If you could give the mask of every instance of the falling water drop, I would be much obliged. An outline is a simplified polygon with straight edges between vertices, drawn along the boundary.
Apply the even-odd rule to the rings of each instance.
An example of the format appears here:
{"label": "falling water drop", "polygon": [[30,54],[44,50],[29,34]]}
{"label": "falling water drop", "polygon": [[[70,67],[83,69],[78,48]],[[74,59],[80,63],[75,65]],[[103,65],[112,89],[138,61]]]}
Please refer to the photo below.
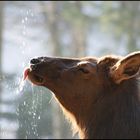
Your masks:
{"label": "falling water drop", "polygon": [[23,25],[25,22],[25,20],[23,18],[22,21]]}
{"label": "falling water drop", "polygon": [[29,20],[27,19],[29,18],[25,17],[25,21]]}
{"label": "falling water drop", "polygon": [[24,79],[23,81],[22,79],[19,86],[19,91],[21,92],[23,90],[25,83]]}
{"label": "falling water drop", "polygon": [[26,105],[26,101],[24,101],[23,105],[25,106]]}
{"label": "falling water drop", "polygon": [[18,84],[18,86],[16,90],[16,94],[18,94],[22,92],[25,85],[25,81],[21,80],[20,81]]}

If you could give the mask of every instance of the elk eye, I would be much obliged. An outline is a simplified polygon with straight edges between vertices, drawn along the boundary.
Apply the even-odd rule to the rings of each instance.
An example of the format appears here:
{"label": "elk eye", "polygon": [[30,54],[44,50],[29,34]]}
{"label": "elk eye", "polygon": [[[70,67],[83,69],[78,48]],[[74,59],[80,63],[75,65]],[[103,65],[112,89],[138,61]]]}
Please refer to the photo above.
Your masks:
{"label": "elk eye", "polygon": [[88,73],[90,72],[86,69],[81,67],[78,69],[78,70],[82,72],[87,74]]}

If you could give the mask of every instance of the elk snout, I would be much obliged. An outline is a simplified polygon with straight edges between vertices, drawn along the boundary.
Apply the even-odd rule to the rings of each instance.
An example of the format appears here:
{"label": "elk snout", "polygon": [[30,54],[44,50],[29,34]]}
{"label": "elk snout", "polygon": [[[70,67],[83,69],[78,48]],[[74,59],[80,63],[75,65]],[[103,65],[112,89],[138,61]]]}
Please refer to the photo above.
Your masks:
{"label": "elk snout", "polygon": [[31,58],[30,64],[37,64],[41,62],[38,58],[33,58],[32,60]]}
{"label": "elk snout", "polygon": [[39,64],[43,62],[47,62],[48,63],[53,61],[55,59],[53,59],[49,57],[36,57],[38,58],[34,58],[30,60],[30,64],[34,65]]}
{"label": "elk snout", "polygon": [[35,70],[38,66],[39,65],[43,62],[44,62],[44,57],[36,57],[38,58],[34,58],[30,60],[30,66],[32,70]]}

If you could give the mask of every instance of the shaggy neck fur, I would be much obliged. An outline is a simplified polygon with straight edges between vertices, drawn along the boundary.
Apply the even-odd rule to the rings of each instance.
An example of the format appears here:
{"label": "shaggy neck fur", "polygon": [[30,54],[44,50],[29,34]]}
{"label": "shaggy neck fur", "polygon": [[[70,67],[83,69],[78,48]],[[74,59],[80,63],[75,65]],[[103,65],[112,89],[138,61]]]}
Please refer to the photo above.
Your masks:
{"label": "shaggy neck fur", "polygon": [[72,109],[72,102],[69,106],[68,102],[65,102],[64,99],[58,96],[57,98],[60,103],[65,115],[76,128],[77,129],[73,131],[78,131],[81,139],[93,139],[102,138],[100,139],[107,138],[140,138],[140,107],[139,95],[138,90],[138,85],[137,81],[134,79],[125,82],[118,86],[116,85],[111,85],[110,88],[104,89],[101,94],[102,96],[87,109],[82,108],[83,111],[79,112],[78,113],[77,108]]}

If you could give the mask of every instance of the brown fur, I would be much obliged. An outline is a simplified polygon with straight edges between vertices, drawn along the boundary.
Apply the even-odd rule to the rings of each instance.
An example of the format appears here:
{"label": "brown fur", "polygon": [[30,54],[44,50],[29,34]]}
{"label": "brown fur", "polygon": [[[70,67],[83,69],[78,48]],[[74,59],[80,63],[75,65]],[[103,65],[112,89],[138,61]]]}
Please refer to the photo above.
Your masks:
{"label": "brown fur", "polygon": [[[125,75],[122,72],[121,79],[119,85],[114,79],[114,72],[111,68],[124,57],[112,56],[104,56],[106,57],[96,58],[88,57],[79,59],[57,58],[53,58],[45,57],[37,58],[38,62],[31,60],[31,69],[29,73],[28,77],[30,81],[37,85],[44,86],[48,88],[54,92],[56,98],[60,104],[65,114],[76,128],[75,131],[79,131],[80,138],[90,139],[93,138],[97,139],[98,138],[104,139],[105,138],[122,138],[120,139],[129,138],[140,138],[140,104],[139,97],[140,95],[138,87],[139,83],[136,77],[127,78],[130,77]],[[43,81],[38,80],[39,76]],[[121,70],[124,68],[122,66]],[[130,72],[127,74],[131,74]],[[126,78],[122,78],[124,76]]]}

